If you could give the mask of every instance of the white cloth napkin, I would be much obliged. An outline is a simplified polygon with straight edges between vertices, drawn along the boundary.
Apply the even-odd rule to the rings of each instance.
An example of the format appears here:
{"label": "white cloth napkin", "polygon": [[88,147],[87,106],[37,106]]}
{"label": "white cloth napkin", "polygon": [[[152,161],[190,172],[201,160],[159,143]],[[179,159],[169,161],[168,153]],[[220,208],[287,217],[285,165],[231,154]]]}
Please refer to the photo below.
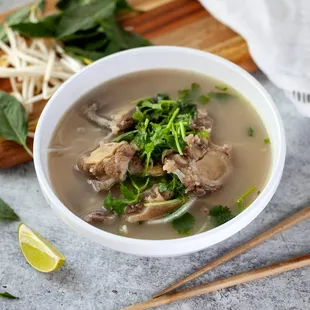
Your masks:
{"label": "white cloth napkin", "polygon": [[202,4],[215,18],[241,35],[247,42],[251,56],[260,69],[264,72],[275,85],[284,90],[286,94],[294,103],[299,111],[304,115],[310,117],[310,0],[199,0]]}

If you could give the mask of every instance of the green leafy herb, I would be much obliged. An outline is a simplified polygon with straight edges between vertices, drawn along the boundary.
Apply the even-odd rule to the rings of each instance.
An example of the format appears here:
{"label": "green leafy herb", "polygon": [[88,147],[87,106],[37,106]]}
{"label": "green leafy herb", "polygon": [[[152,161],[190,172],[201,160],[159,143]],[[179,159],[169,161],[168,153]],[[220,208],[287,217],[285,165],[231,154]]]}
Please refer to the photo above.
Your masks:
{"label": "green leafy herb", "polygon": [[205,95],[200,95],[198,99],[200,104],[206,104],[210,102],[210,97]]}
{"label": "green leafy herb", "polygon": [[32,156],[32,151],[27,147],[26,141],[28,130],[28,117],[27,113],[19,101],[18,101],[12,96],[7,93],[0,91],[0,137],[1,137],[7,140],[12,140],[23,146],[28,153]]}
{"label": "green leafy herb", "polygon": [[193,228],[195,223],[195,219],[194,216],[189,213],[185,213],[185,214],[178,218],[172,221],[172,225],[176,231],[180,234],[185,235],[189,233],[192,229]]}
{"label": "green leafy herb", "polygon": [[0,198],[0,219],[15,221],[15,220],[19,220],[19,218],[18,216],[10,206],[4,201]]}
{"label": "green leafy herb", "polygon": [[56,37],[57,33],[57,26],[62,18],[62,14],[54,14],[46,17],[35,23],[29,22],[25,22],[10,26],[13,30],[18,32],[22,35],[26,37],[34,38],[45,37]]}
{"label": "green leafy herb", "polygon": [[217,89],[223,91],[227,91],[228,89],[228,87],[224,85],[220,86],[221,85],[218,85],[214,87]]}
{"label": "green leafy herb", "polygon": [[125,141],[129,141],[133,140],[135,136],[136,130],[128,132],[126,132],[120,135],[113,139],[115,140],[112,141],[116,142]]}
{"label": "green leafy herb", "polygon": [[118,12],[130,11],[135,12],[136,10],[130,5],[129,4],[126,0],[117,0],[117,2],[116,7]]}
{"label": "green leafy herb", "polygon": [[179,100],[180,100],[185,104],[189,104],[194,103],[197,99],[199,95],[200,89],[200,85],[196,83],[194,83],[191,85],[191,89],[186,89],[179,91]]}
{"label": "green leafy herb", "polygon": [[256,189],[256,186],[251,186],[253,187],[249,187],[251,188],[249,189],[239,197],[236,201],[237,206],[241,209],[243,207],[244,199],[245,198],[250,194]]}
{"label": "green leafy herb", "polygon": [[9,299],[19,299],[19,298],[14,296],[11,294],[7,292],[0,292],[0,297],[6,298]]}
{"label": "green leafy herb", "polygon": [[225,102],[230,99],[234,97],[232,94],[219,92],[211,92],[207,95],[209,95],[210,99],[214,99],[221,102]]}
{"label": "green leafy herb", "polygon": [[63,38],[76,32],[80,30],[87,30],[93,28],[97,23],[96,21],[112,17],[114,14],[116,7],[116,2],[109,0],[97,0],[84,5],[71,6],[67,9],[63,11],[63,17],[59,25],[58,30],[58,38]]}
{"label": "green leafy herb", "polygon": [[270,138],[265,138],[264,141],[265,144],[270,144],[271,143]]}
{"label": "green leafy herb", "polygon": [[248,134],[248,136],[253,137],[254,133],[254,131],[252,127],[249,127],[247,132]]}
{"label": "green leafy herb", "polygon": [[226,206],[219,205],[210,209],[209,213],[213,222],[218,226],[223,224],[230,220],[234,217],[232,214],[231,210]]}

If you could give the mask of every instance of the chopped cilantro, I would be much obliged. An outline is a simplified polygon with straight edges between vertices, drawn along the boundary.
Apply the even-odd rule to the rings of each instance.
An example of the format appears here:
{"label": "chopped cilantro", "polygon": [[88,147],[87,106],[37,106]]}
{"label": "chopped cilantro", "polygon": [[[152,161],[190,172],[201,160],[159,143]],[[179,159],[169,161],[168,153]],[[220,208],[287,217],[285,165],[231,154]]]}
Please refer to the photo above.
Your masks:
{"label": "chopped cilantro", "polygon": [[248,136],[253,137],[254,133],[254,131],[252,127],[249,127],[247,133],[248,131]]}
{"label": "chopped cilantro", "polygon": [[271,143],[270,138],[265,138],[264,141],[265,144],[270,144]]}
{"label": "chopped cilantro", "polygon": [[231,211],[227,206],[218,205],[210,209],[209,213],[214,224],[218,226],[223,224],[225,223],[234,217]]}
{"label": "chopped cilantro", "polygon": [[228,87],[224,85],[222,86],[215,86],[216,89],[223,91],[227,91],[228,89]]}
{"label": "chopped cilantro", "polygon": [[172,221],[172,225],[175,230],[180,234],[185,235],[189,233],[192,229],[193,228],[195,223],[195,219],[194,216],[189,213],[185,213],[185,214],[178,218]]}
{"label": "chopped cilantro", "polygon": [[200,104],[205,104],[209,103],[210,99],[210,97],[205,95],[200,95],[202,96],[199,96],[198,100]]}

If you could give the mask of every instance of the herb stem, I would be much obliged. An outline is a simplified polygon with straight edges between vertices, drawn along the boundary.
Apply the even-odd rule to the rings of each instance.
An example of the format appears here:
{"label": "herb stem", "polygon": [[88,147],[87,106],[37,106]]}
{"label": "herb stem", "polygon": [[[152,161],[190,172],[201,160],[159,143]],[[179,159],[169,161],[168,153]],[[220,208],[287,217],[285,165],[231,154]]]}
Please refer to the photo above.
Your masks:
{"label": "herb stem", "polygon": [[244,193],[236,200],[236,205],[237,203],[238,207],[242,207],[243,202],[244,198],[254,191],[256,188],[256,186],[252,186],[251,188]]}
{"label": "herb stem", "polygon": [[186,136],[184,124],[182,121],[178,124],[180,124],[181,135],[182,135],[183,140],[185,140]]}
{"label": "herb stem", "polygon": [[179,141],[178,135],[175,129],[174,124],[172,124],[172,130],[175,140],[175,144],[176,142],[177,149],[180,155],[183,155],[182,149],[181,149]]}
{"label": "herb stem", "polygon": [[33,153],[32,152],[29,148],[26,143],[23,143],[22,145],[28,154],[32,157],[33,157]]}
{"label": "herb stem", "polygon": [[167,126],[167,129],[170,129],[173,124],[174,120],[179,112],[180,110],[180,108],[177,108],[172,115],[171,120],[170,118],[169,122]]}

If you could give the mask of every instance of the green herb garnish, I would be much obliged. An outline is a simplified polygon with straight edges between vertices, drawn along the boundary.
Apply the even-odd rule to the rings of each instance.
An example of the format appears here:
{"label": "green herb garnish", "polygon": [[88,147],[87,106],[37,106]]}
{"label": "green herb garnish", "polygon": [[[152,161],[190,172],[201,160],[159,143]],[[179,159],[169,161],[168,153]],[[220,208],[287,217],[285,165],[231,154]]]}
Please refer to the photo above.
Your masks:
{"label": "green herb garnish", "polygon": [[206,104],[210,102],[210,97],[205,95],[201,95],[198,99],[200,104]]}
{"label": "green herb garnish", "polygon": [[192,229],[193,228],[195,223],[195,219],[194,216],[189,213],[185,213],[185,214],[178,218],[172,221],[172,225],[175,230],[180,234],[185,235],[189,233]]}
{"label": "green herb garnish", "polygon": [[225,102],[230,99],[235,97],[234,96],[234,95],[228,93],[216,92],[211,92],[207,95],[211,98],[209,99],[214,99],[220,102]]}
{"label": "green herb garnish", "polygon": [[252,186],[252,187],[240,196],[236,201],[237,206],[241,209],[243,207],[244,199],[245,198],[256,189],[256,186]]}
{"label": "green herb garnish", "polygon": [[270,144],[271,143],[270,138],[265,138],[264,141],[265,144]]}
{"label": "green herb garnish", "polygon": [[217,85],[217,86],[214,87],[217,89],[223,91],[227,91],[228,89],[228,87],[224,85],[222,86]]}
{"label": "green herb garnish", "polygon": [[253,137],[254,133],[254,131],[252,127],[249,127],[247,132],[248,134],[248,136]]}
{"label": "green herb garnish", "polygon": [[15,221],[15,220],[19,220],[19,218],[18,216],[10,206],[4,201],[0,198],[0,219]]}
{"label": "green herb garnish", "polygon": [[14,141],[23,146],[26,151],[32,156],[32,151],[27,147],[26,140],[28,132],[28,117],[27,113],[24,108],[19,101],[12,96],[7,93],[0,91],[0,137],[5,139]]}
{"label": "green herb garnish", "polygon": [[209,213],[211,217],[211,219],[214,223],[217,226],[221,225],[232,219],[234,217],[231,211],[227,206],[218,205],[210,209]]}
{"label": "green herb garnish", "polygon": [[0,292],[0,297],[6,298],[9,299],[20,299],[18,297],[14,296],[11,294],[7,292]]}

